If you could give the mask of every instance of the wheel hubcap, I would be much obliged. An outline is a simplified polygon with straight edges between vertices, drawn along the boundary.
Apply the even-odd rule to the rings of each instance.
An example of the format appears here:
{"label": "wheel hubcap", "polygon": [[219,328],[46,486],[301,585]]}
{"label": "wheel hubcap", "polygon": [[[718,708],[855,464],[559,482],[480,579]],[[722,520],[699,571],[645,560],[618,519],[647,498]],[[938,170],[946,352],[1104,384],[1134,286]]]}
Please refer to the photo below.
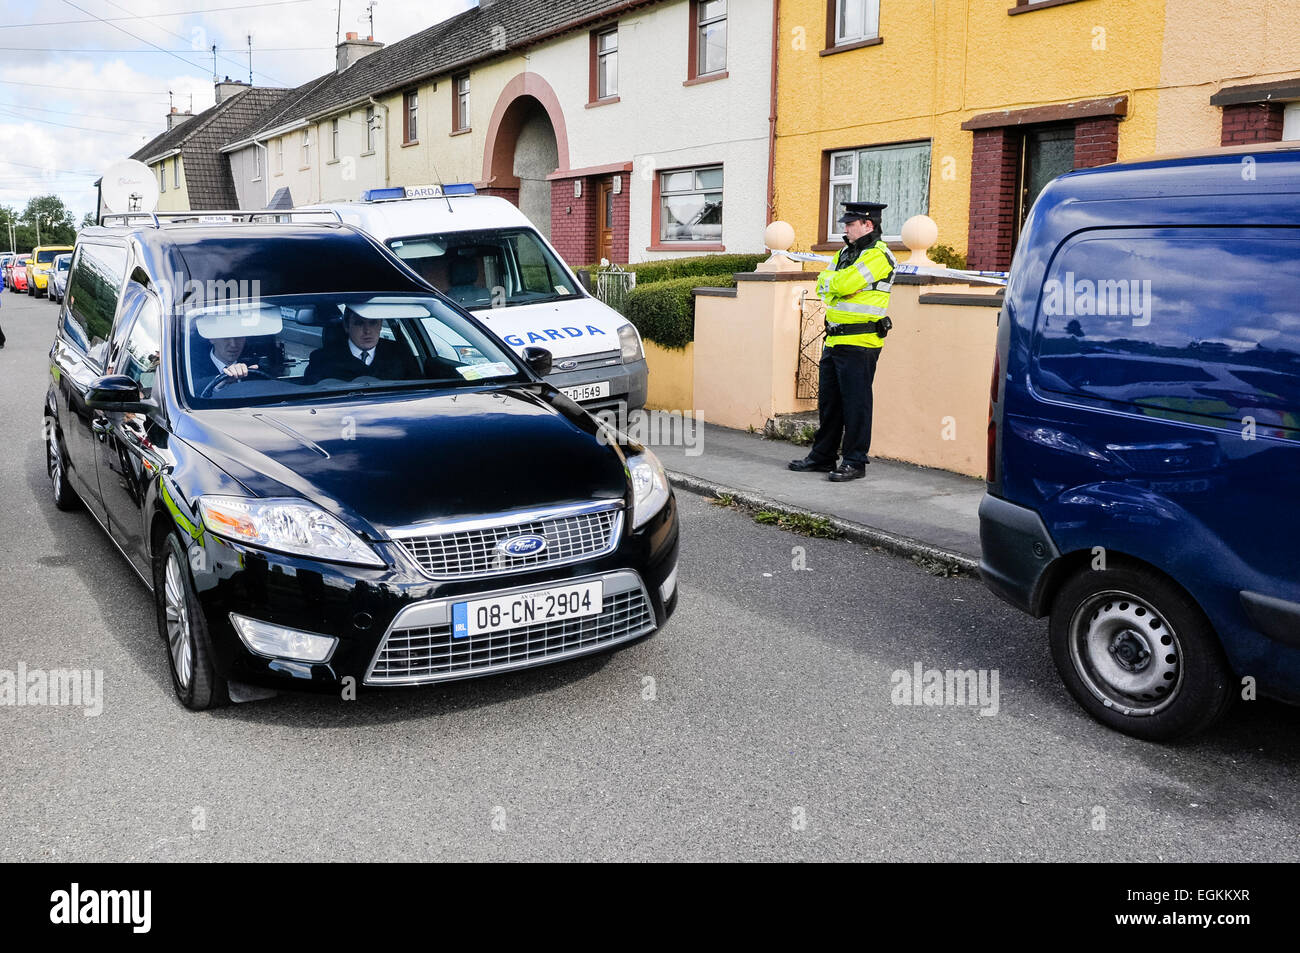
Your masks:
{"label": "wheel hubcap", "polygon": [[1182,652],[1177,633],[1158,610],[1144,599],[1123,591],[1109,591],[1092,596],[1076,610],[1071,623],[1070,648],[1074,665],[1087,686],[1103,703],[1130,715],[1152,715],[1164,709],[1173,701],[1181,684]]}
{"label": "wheel hubcap", "polygon": [[164,606],[167,634],[174,672],[182,688],[188,688],[192,674],[193,654],[191,629],[180,566],[175,556],[169,554],[166,561],[164,587]]}
{"label": "wheel hubcap", "polygon": [[49,437],[47,442],[49,462],[49,468],[54,494],[58,495],[62,477],[61,455],[59,449],[58,439],[56,430],[52,422],[48,423],[49,431]]}

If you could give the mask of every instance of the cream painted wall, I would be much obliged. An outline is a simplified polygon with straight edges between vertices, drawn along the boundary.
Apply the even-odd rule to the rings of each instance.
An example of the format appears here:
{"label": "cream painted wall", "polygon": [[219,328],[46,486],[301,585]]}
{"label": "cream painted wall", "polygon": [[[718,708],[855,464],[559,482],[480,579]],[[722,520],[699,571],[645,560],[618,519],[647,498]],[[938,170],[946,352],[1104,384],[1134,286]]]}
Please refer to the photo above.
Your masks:
{"label": "cream painted wall", "polygon": [[1223,111],[1209,103],[1210,97],[1223,87],[1267,82],[1300,76],[1300,2],[1224,4],[1215,0],[1165,0],[1157,132],[1155,152],[1183,152],[1219,146]]}
{"label": "cream painted wall", "polygon": [[[179,154],[158,163],[150,165],[156,182],[158,180],[160,166],[165,167],[166,179],[166,192],[160,191],[157,209],[161,211],[182,211],[189,210],[188,188],[185,176],[184,164]],[[180,183],[178,188],[174,183],[175,168],[174,163],[180,163]]]}

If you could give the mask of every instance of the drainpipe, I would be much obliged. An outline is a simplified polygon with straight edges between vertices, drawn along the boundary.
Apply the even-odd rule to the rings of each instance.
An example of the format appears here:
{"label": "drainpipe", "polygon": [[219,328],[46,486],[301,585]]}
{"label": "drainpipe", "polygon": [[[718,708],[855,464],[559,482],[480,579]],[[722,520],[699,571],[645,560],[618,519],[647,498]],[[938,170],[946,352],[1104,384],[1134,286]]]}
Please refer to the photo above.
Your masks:
{"label": "drainpipe", "polygon": [[772,223],[775,212],[775,156],[777,113],[777,71],[780,40],[779,27],[780,0],[772,0],[772,27],[769,132],[769,146],[767,192],[767,224]]}
{"label": "drainpipe", "polygon": [[367,101],[377,109],[382,109],[384,114],[382,130],[385,134],[383,139],[384,163],[384,177],[383,184],[386,188],[390,183],[390,176],[389,153],[387,135],[389,112],[388,107],[376,100],[373,96],[369,96]]}

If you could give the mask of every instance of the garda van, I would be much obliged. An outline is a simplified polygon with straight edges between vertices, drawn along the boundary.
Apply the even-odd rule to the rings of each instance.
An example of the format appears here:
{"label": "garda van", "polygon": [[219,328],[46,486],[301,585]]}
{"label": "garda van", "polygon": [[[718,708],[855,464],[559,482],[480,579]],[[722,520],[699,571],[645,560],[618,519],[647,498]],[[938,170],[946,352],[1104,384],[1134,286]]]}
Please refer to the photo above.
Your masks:
{"label": "garda van", "polygon": [[484,323],[520,355],[527,346],[543,347],[553,354],[552,370],[544,379],[590,411],[625,403],[628,409],[642,408],[646,399],[648,373],[640,336],[627,319],[588,293],[555,251],[518,208],[500,197],[478,195],[470,183],[368,190],[359,202],[323,203],[309,208],[331,210],[384,244],[412,270]]}
{"label": "garda van", "polygon": [[1207,727],[1236,699],[1263,695],[1300,703],[1300,252],[1300,149],[1260,147],[1122,163],[1065,174],[1042,191],[1022,230],[999,323],[989,420],[987,493],[981,504],[982,578],[992,590],[1034,616],[1047,616],[1053,660],[1069,691],[1098,721],[1154,741],[1177,738]]}

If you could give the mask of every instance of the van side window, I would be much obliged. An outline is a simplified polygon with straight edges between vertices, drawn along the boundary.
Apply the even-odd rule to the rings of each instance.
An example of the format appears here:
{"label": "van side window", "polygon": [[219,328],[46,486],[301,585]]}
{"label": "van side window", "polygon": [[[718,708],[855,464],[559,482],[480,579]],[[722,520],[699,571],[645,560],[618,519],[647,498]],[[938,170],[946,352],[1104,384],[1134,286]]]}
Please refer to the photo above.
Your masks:
{"label": "van side window", "polygon": [[68,296],[68,319],[77,325],[88,343],[82,345],[91,361],[102,369],[126,267],[126,250],[119,246],[84,243],[79,247],[77,260],[69,277]]}
{"label": "van side window", "polygon": [[140,384],[142,398],[147,399],[151,394],[160,360],[161,348],[161,310],[157,300],[153,295],[147,295],[133,324],[125,343],[115,361],[115,372],[128,376]]}
{"label": "van side window", "polygon": [[[62,310],[59,332],[60,338],[83,352],[89,351],[89,341],[84,328],[72,312],[69,306],[65,305]],[[86,246],[82,244],[74,253],[70,271],[69,294],[72,290],[71,278],[78,273],[83,250]]]}
{"label": "van side window", "polygon": [[1036,384],[1048,390],[1134,406],[1139,413],[1240,430],[1248,417],[1259,431],[1300,440],[1300,229],[1231,228],[1210,230],[1182,228],[1083,234],[1070,241],[1055,257],[1044,282],[1037,323],[1039,334],[1033,367]]}

